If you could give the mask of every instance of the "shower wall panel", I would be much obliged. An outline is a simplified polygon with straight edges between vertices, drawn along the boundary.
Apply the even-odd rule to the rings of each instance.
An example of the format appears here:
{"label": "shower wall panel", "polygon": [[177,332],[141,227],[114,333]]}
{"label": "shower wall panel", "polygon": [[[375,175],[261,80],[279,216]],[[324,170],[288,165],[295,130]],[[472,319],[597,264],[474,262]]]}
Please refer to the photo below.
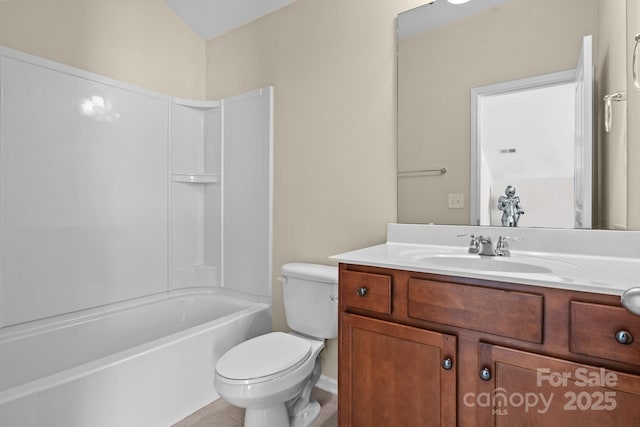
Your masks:
{"label": "shower wall panel", "polygon": [[151,92],[7,49],[1,49],[2,97],[0,108],[0,327],[167,290],[168,132],[169,97]]}
{"label": "shower wall panel", "polygon": [[265,88],[219,101],[202,101],[173,98],[0,46],[0,328],[21,323],[185,287],[221,287],[233,292],[269,299],[271,294],[272,188],[272,87]]}
{"label": "shower wall panel", "polygon": [[223,282],[226,288],[249,294],[271,297],[272,258],[271,253],[272,231],[272,147],[273,121],[272,117],[273,87],[267,87],[255,91],[224,99],[223,142]]}

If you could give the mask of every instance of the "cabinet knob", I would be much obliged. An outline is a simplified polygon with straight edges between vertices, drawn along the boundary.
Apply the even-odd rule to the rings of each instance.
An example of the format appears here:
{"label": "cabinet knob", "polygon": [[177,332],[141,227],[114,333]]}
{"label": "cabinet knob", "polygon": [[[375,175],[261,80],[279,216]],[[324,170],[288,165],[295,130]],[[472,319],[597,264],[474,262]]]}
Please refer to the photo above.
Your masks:
{"label": "cabinet knob", "polygon": [[479,375],[482,380],[485,381],[489,381],[491,378],[491,373],[489,369],[485,367],[479,371]]}
{"label": "cabinet knob", "polygon": [[365,296],[367,292],[367,288],[365,287],[361,287],[357,289],[357,295],[361,297],[363,297]]}
{"label": "cabinet knob", "polygon": [[633,341],[633,337],[631,333],[625,330],[621,330],[617,332],[616,331],[615,337],[617,342],[621,344],[626,345],[631,344]]}
{"label": "cabinet knob", "polygon": [[441,361],[441,366],[446,370],[451,370],[453,366],[453,362],[451,358],[446,358]]}

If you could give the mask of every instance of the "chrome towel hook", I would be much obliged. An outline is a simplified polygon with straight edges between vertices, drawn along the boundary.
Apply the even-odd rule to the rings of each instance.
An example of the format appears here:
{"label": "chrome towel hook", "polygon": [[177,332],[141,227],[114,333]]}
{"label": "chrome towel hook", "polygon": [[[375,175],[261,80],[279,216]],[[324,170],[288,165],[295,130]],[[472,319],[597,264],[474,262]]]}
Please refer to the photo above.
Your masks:
{"label": "chrome towel hook", "polygon": [[612,102],[626,101],[626,91],[616,92],[616,93],[604,96],[603,99],[605,105],[604,108],[604,118],[605,132],[610,132],[612,127]]}

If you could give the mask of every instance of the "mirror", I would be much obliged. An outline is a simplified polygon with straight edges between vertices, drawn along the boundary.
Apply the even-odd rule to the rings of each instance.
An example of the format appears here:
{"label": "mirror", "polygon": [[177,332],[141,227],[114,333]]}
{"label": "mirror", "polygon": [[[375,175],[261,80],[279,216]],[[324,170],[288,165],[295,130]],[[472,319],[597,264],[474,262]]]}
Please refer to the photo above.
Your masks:
{"label": "mirror", "polygon": [[[471,132],[470,197],[471,225],[524,226],[566,228],[591,228],[592,212],[592,170],[593,86],[592,35],[584,37],[576,69],[515,80],[471,89]],[[522,202],[530,207],[525,212]],[[519,198],[524,195],[524,202]]]}
{"label": "mirror", "polygon": [[[626,101],[611,103],[612,128],[605,132],[603,95],[627,90],[626,0],[474,0],[458,5],[438,0],[398,15],[398,223],[423,223],[501,225],[497,200],[514,181],[524,211],[517,226],[627,229]],[[592,111],[588,111],[591,121],[593,149],[585,152],[593,157],[592,167],[583,161],[585,154],[571,145],[562,149],[554,148],[548,142],[559,132],[551,131],[541,113],[560,103],[552,102],[517,122],[512,113],[525,101],[512,95],[517,92],[500,92],[503,103],[492,102],[498,98],[485,95],[512,82],[535,81],[554,75],[573,80],[584,40],[590,34],[592,38],[591,54],[595,71]],[[486,148],[508,163],[492,168],[494,187],[484,199],[488,186],[481,177],[481,151]],[[570,183],[539,182],[534,192],[531,169],[551,168],[554,163],[562,164],[555,173]],[[574,120],[581,113],[573,100],[566,121],[574,121],[561,130],[575,134],[582,120]],[[506,134],[506,123],[513,126],[504,143],[495,142],[487,131],[492,128],[495,134]],[[560,204],[569,208],[561,221],[556,221]],[[544,166],[531,166],[534,158],[540,158]],[[500,172],[509,169],[512,175],[497,176]],[[569,160],[557,161],[565,153]],[[497,105],[490,115],[487,107]],[[519,155],[521,164],[514,166]],[[480,104],[484,112],[478,113]]]}

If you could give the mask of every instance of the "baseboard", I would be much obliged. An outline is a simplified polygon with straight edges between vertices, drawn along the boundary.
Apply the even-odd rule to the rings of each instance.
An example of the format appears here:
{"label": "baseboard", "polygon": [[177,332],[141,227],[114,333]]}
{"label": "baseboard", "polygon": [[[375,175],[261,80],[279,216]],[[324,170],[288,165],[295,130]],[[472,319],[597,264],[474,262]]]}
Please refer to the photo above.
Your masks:
{"label": "baseboard", "polygon": [[336,395],[338,394],[338,387],[337,380],[333,378],[323,375],[322,374],[316,385],[316,387],[333,394]]}

